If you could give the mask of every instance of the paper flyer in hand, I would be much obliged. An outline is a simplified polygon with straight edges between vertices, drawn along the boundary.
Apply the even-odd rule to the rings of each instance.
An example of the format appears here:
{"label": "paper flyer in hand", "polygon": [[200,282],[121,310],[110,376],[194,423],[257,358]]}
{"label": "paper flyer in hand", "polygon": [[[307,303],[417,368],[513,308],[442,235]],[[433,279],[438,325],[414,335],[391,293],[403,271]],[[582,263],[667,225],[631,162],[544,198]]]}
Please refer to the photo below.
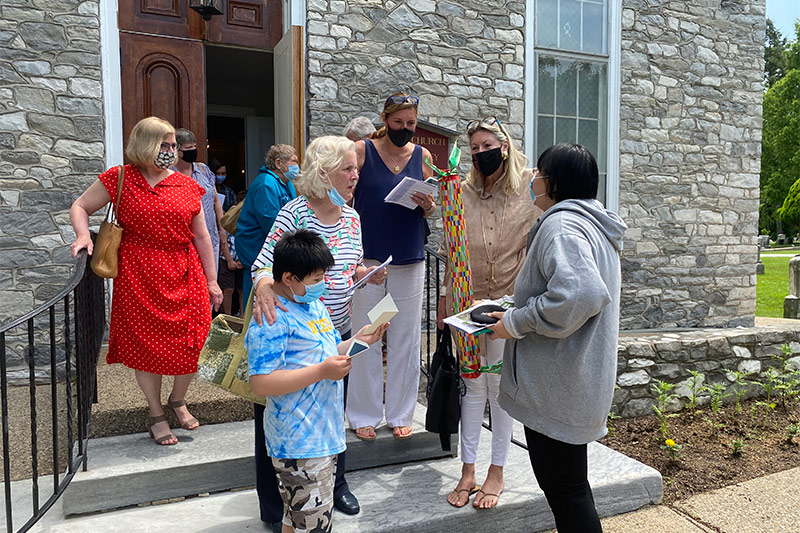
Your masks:
{"label": "paper flyer in hand", "polygon": [[390,321],[398,312],[398,310],[390,294],[387,294],[374,308],[367,313],[371,323],[365,332],[367,334],[372,334],[383,324]]}
{"label": "paper flyer in hand", "polygon": [[386,261],[379,265],[378,267],[367,274],[352,286],[349,290],[353,291],[356,289],[364,286],[368,279],[383,268],[390,264],[393,258],[390,254]]}
{"label": "paper flyer in hand", "polygon": [[387,203],[394,203],[413,210],[419,206],[411,199],[412,194],[416,192],[426,195],[436,193],[438,186],[434,182],[422,181],[406,176],[398,184],[383,200]]}
{"label": "paper flyer in hand", "polygon": [[514,302],[513,297],[508,295],[496,300],[483,300],[475,303],[469,308],[462,312],[444,319],[445,323],[468,334],[478,335],[492,331],[486,325],[475,322],[470,319],[470,313],[477,307],[487,304],[495,304],[507,309],[514,308]]}

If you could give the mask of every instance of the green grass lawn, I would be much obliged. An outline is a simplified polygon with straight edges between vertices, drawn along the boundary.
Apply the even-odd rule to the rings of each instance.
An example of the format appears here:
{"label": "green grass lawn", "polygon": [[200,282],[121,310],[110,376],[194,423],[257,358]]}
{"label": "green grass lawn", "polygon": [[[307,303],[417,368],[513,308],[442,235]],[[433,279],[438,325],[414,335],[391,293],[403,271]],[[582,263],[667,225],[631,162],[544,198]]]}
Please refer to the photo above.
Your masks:
{"label": "green grass lawn", "polygon": [[765,253],[761,253],[761,259],[765,267],[765,273],[757,276],[757,298],[755,315],[762,317],[783,317],[783,298],[789,294],[788,288],[789,264],[790,257],[771,257]]}

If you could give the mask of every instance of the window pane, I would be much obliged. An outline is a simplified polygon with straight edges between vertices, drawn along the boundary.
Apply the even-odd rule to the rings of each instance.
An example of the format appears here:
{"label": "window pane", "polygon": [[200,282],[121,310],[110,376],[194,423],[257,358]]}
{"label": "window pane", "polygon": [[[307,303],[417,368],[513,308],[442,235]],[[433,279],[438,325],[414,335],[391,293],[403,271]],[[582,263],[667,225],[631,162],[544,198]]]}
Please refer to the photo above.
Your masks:
{"label": "window pane", "polygon": [[537,150],[535,156],[536,159],[547,148],[554,144],[554,129],[553,125],[554,121],[554,117],[544,116],[540,116],[536,118],[538,123],[537,128]]}
{"label": "window pane", "polygon": [[537,83],[538,93],[538,104],[537,108],[539,113],[550,114],[555,114],[555,93],[556,71],[555,61],[548,58],[539,58],[539,67]]}
{"label": "window pane", "polygon": [[579,91],[578,95],[579,117],[586,117],[597,118],[598,114],[599,92],[599,74],[603,66],[596,64],[586,64],[581,65],[578,74]]}
{"label": "window pane", "polygon": [[604,5],[591,2],[583,2],[582,30],[583,34],[582,50],[587,52],[598,53],[598,54],[606,52],[604,44],[605,22],[603,14],[604,9]]}
{"label": "window pane", "polygon": [[581,50],[581,4],[583,3],[578,0],[560,0],[558,25],[559,29],[559,38],[558,48],[570,50]]}
{"label": "window pane", "polygon": [[598,154],[598,122],[594,120],[578,120],[578,131],[577,142],[585,147],[597,158]]}
{"label": "window pane", "polygon": [[577,141],[576,128],[576,120],[572,118],[556,118],[556,143],[574,143]]}
{"label": "window pane", "polygon": [[597,199],[604,205],[606,204],[606,174],[601,172],[599,176],[599,180],[598,189]]}
{"label": "window pane", "polygon": [[557,99],[556,111],[558,115],[577,116],[577,70],[579,66],[577,63],[571,61],[559,60],[557,63],[556,99]]}
{"label": "window pane", "polygon": [[538,0],[536,6],[536,40],[538,46],[550,47],[554,48],[558,46],[558,9],[557,0]]}

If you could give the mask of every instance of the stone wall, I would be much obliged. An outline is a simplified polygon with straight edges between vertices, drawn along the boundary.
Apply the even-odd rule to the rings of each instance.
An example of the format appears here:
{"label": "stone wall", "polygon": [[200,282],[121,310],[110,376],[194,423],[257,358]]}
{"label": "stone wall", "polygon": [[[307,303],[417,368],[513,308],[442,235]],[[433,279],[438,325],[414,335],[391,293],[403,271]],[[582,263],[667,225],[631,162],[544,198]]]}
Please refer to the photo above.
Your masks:
{"label": "stone wall", "polygon": [[[791,367],[800,370],[800,325],[779,326],[749,328],[703,329],[668,333],[628,334],[620,336],[618,355],[618,376],[612,411],[624,417],[651,415],[656,396],[651,389],[657,380],[675,384],[673,392],[679,395],[668,410],[678,410],[686,404],[691,393],[690,370],[703,374],[696,389],[700,389],[703,385],[723,384],[730,395],[725,402],[732,402],[735,388],[733,370],[749,375],[745,381],[764,381],[766,372],[780,367],[781,346],[785,344],[791,347],[793,354],[787,361]],[[757,385],[747,385],[744,398],[763,395],[763,389]],[[698,404],[706,404],[711,397],[704,392]]]}
{"label": "stone wall", "polygon": [[345,124],[355,116],[366,115],[378,123],[378,115],[387,96],[397,90],[408,90],[421,96],[419,108],[420,118],[457,131],[465,131],[468,122],[491,115],[501,118],[516,141],[522,144],[524,116],[524,1],[457,1],[410,0],[405,2],[366,0],[309,0],[307,28],[308,62],[308,131],[310,139],[325,134],[340,134]]}
{"label": "stone wall", "polygon": [[765,0],[623,0],[622,28],[621,95],[620,213],[629,226],[623,251],[622,328],[683,327],[752,325],[755,303],[760,160],[765,24]]}
{"label": "stone wall", "polygon": [[0,4],[0,303],[0,323],[29,311],[55,293],[69,279],[72,262],[67,244],[74,238],[67,213],[71,203],[103,169],[104,135],[100,61],[98,1],[62,0],[3,0]]}

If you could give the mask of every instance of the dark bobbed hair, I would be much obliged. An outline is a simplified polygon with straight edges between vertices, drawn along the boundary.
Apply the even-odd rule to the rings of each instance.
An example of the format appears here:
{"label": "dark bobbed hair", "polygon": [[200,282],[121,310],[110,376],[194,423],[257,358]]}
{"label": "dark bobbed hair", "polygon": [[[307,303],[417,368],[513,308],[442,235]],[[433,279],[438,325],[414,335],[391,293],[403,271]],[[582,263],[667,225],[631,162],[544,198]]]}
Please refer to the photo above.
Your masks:
{"label": "dark bobbed hair", "polygon": [[597,199],[599,179],[598,167],[594,156],[583,145],[562,143],[547,148],[539,157],[537,167],[540,173],[546,178],[546,192],[548,196],[557,202],[570,199]]}
{"label": "dark bobbed hair", "polygon": [[273,254],[273,280],[281,281],[284,273],[289,272],[300,280],[320,270],[324,271],[334,266],[334,259],[328,247],[319,235],[311,230],[299,229],[293,232],[286,233],[276,245]]}

